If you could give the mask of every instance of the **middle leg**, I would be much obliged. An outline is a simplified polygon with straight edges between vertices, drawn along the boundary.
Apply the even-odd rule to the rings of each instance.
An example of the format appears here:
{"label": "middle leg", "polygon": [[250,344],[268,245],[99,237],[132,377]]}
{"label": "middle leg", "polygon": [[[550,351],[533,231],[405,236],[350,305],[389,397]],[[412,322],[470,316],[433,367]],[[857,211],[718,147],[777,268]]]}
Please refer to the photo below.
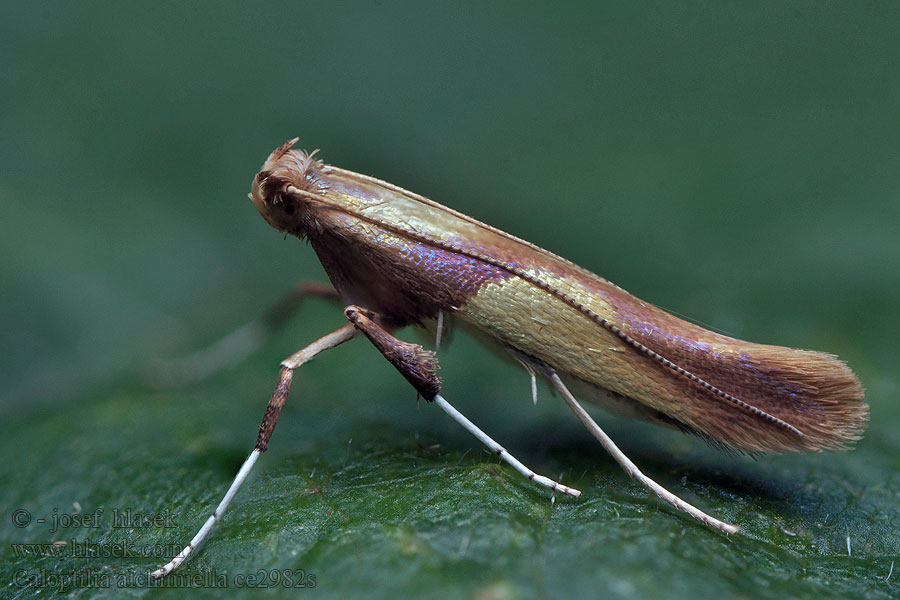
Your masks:
{"label": "middle leg", "polygon": [[579,490],[563,485],[545,476],[537,474],[509,453],[499,444],[464,416],[440,395],[440,380],[436,373],[438,366],[433,352],[426,350],[419,345],[400,341],[374,320],[375,315],[357,306],[350,306],[345,309],[345,315],[375,346],[416,389],[425,400],[434,402],[456,421],[488,447],[491,451],[531,481],[555,491],[575,497],[582,495]]}

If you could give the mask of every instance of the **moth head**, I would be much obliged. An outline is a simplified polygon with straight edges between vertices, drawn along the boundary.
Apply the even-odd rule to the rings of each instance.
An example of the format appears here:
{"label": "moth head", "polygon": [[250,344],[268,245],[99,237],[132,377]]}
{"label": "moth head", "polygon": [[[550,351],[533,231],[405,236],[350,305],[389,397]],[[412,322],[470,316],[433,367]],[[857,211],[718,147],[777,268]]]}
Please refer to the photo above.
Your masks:
{"label": "moth head", "polygon": [[309,196],[324,189],[325,183],[321,175],[322,163],[314,158],[315,152],[309,153],[291,148],[299,140],[295,138],[283,144],[271,153],[253,180],[249,196],[253,204],[267,222],[278,230],[297,235],[302,237],[306,230],[304,223],[308,213]]}

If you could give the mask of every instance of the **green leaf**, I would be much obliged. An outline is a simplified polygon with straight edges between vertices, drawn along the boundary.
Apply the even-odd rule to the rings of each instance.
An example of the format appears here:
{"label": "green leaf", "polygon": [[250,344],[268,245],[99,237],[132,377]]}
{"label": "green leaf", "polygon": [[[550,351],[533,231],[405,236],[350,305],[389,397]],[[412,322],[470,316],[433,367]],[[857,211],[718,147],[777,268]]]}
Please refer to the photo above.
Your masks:
{"label": "green leaf", "polygon": [[[720,454],[692,439],[642,424],[603,420],[628,455],[660,483],[716,516],[740,524],[744,535],[724,536],[670,509],[627,478],[546,389],[536,410],[530,403],[525,377],[485,360],[508,388],[521,387],[519,400],[504,400],[508,405],[477,408],[496,388],[489,382],[458,383],[453,376],[444,393],[528,465],[583,490],[581,499],[554,497],[497,461],[432,405],[413,406],[414,395],[388,366],[371,374],[377,386],[339,378],[341,369],[365,372],[378,353],[357,340],[299,370],[294,388],[268,451],[204,547],[163,585],[191,585],[216,595],[215,585],[227,585],[229,592],[253,593],[239,585],[276,586],[285,597],[296,592],[281,586],[315,583],[316,595],[338,598],[365,592],[370,597],[430,595],[444,597],[697,597],[891,597],[900,578],[886,580],[898,551],[899,497],[897,486],[897,452],[886,452],[884,433],[877,429],[851,454],[748,459]],[[73,597],[118,596],[120,585],[138,585],[128,592],[139,597],[148,591],[146,575],[187,543],[218,502],[251,447],[274,374],[271,361],[255,360],[201,385],[159,392],[127,381],[49,413],[24,419],[2,441],[3,457],[21,456],[22,463],[5,462],[1,480],[5,507],[3,573],[10,582],[6,598],[29,598],[41,588],[59,587]],[[447,365],[480,352],[460,335],[447,353]],[[60,556],[37,556],[22,545],[61,542]],[[18,528],[12,521],[14,510],[28,511],[32,523]],[[159,519],[148,526],[130,526],[142,517]],[[77,522],[100,510],[97,522]],[[53,531],[54,515],[65,527]]]}
{"label": "green leaf", "polygon": [[[137,377],[150,358],[189,352],[252,318],[297,280],[324,277],[311,250],[270,230],[245,198],[251,179],[269,151],[294,135],[332,164],[387,179],[559,253],[643,298],[744,339],[835,352],[861,375],[873,413],[868,432],[852,453],[750,458],[724,455],[678,433],[596,414],[608,433],[650,477],[715,516],[741,525],[744,535],[725,537],[679,514],[631,482],[545,387],[532,407],[527,376],[479,349],[462,331],[440,357],[447,399],[533,469],[583,490],[581,499],[553,498],[511,471],[434,407],[416,403],[410,387],[362,340],[337,348],[301,369],[269,449],[201,551],[167,585],[193,585],[199,597],[220,597],[222,576],[230,594],[249,596],[269,584],[275,596],[481,598],[900,598],[900,378],[897,370],[900,284],[900,89],[897,3],[587,3],[560,8],[556,3],[127,3],[5,3],[0,34],[0,290],[0,533],[4,598],[41,598],[58,589],[75,598],[149,596],[145,575],[188,542],[219,501],[250,450],[282,357],[344,322],[338,310],[314,303],[254,357],[201,384],[159,391]],[[117,527],[113,512],[161,517],[150,527]],[[316,589],[286,589],[277,576],[301,582],[315,574]]]}

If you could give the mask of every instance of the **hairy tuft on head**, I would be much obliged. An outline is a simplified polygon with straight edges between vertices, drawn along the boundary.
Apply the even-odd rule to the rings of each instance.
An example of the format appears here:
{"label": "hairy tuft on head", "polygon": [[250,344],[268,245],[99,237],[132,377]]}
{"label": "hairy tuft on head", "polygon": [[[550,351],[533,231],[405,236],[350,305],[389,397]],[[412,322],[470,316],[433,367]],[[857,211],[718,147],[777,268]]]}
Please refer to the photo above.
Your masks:
{"label": "hairy tuft on head", "polygon": [[324,190],[328,186],[321,172],[323,164],[313,156],[317,152],[308,153],[304,151],[291,149],[299,138],[295,138],[284,143],[271,153],[253,180],[251,188],[250,198],[254,205],[267,222],[278,230],[299,235],[298,218],[303,212],[303,200],[296,198],[289,192],[295,190],[314,194]]}

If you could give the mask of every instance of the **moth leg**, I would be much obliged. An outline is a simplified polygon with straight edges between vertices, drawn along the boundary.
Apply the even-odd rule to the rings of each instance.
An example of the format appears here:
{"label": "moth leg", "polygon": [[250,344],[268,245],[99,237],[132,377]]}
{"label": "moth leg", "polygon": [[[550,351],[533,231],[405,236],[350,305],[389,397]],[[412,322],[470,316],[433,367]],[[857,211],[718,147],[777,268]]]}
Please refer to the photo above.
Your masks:
{"label": "moth leg", "polygon": [[531,481],[555,491],[576,497],[581,495],[581,491],[561,484],[545,476],[539,475],[527,467],[463,415],[440,395],[440,379],[436,376],[437,363],[433,352],[426,350],[420,346],[398,340],[376,322],[377,316],[356,306],[351,306],[344,310],[346,316],[401,373],[427,401],[432,401],[483,443],[495,454]]}
{"label": "moth leg", "polygon": [[182,358],[156,361],[145,376],[155,387],[173,387],[193,383],[204,379],[227,367],[239,363],[255,351],[296,312],[305,299],[312,297],[339,300],[339,295],[331,286],[317,281],[304,281],[297,284],[281,297],[256,319],[238,328],[212,344]]}
{"label": "moth leg", "polygon": [[444,313],[441,309],[438,314],[436,325],[435,344],[435,351],[440,349],[444,325]]}
{"label": "moth leg", "polygon": [[610,455],[614,458],[630,477],[638,480],[642,485],[664,501],[684,512],[708,526],[730,534],[739,533],[740,529],[735,525],[718,520],[683,500],[642,473],[634,463],[622,452],[577,401],[554,370],[548,375],[555,387],[563,396],[568,405],[578,418],[600,442]]}
{"label": "moth leg", "polygon": [[325,336],[287,358],[281,364],[281,371],[277,385],[269,401],[259,429],[258,437],[255,447],[243,464],[225,495],[215,510],[186,547],[169,562],[151,573],[152,579],[160,579],[178,568],[204,540],[221,517],[261,454],[266,449],[290,389],[294,369],[307,362],[322,351],[332,348],[355,337],[357,331],[352,325],[348,324]]}
{"label": "moth leg", "polygon": [[577,497],[581,496],[581,491],[561,484],[545,476],[539,475],[519,461],[494,440],[481,430],[439,395],[435,395],[434,402],[456,421],[477,438],[495,454],[513,467],[517,471],[531,481],[555,491],[563,493],[570,496]]}

